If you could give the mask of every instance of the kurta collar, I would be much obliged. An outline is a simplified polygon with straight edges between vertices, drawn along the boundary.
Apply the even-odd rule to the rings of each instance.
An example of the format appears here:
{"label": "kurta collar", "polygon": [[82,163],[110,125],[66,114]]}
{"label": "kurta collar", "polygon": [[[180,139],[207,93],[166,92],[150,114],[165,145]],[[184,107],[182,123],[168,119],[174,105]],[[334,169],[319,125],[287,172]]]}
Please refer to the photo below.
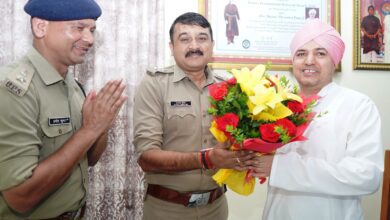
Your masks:
{"label": "kurta collar", "polygon": [[318,94],[319,97],[324,97],[330,93],[331,93],[331,91],[338,85],[334,82],[330,82],[330,83],[326,85],[326,86],[322,88]]}
{"label": "kurta collar", "polygon": [[50,85],[60,81],[64,80],[60,74],[54,68],[35,48],[31,48],[28,53],[27,55],[28,59],[32,62],[33,66],[37,69],[37,72],[40,76],[43,81],[46,85]]}

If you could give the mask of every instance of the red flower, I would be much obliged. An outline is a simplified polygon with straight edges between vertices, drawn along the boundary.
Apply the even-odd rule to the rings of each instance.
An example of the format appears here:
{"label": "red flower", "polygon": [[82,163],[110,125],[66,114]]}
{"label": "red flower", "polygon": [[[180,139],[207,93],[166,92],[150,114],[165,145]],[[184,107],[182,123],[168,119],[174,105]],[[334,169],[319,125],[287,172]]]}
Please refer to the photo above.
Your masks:
{"label": "red flower", "polygon": [[209,89],[210,95],[214,100],[219,101],[223,100],[226,95],[227,95],[228,91],[227,85],[224,83],[219,83],[211,85],[210,84]]}
{"label": "red flower", "polygon": [[222,131],[226,132],[226,126],[228,126],[229,125],[234,127],[235,129],[238,125],[239,119],[239,117],[233,113],[228,113],[220,117],[215,120],[217,125],[217,128]]}
{"label": "red flower", "polygon": [[294,113],[298,114],[303,112],[305,108],[305,107],[301,102],[295,101],[290,101],[287,103],[287,107]]}
{"label": "red flower", "polygon": [[297,131],[297,127],[288,119],[286,118],[281,119],[277,120],[275,124],[278,126],[280,126],[287,130],[287,134],[289,137],[293,137],[295,136]]}
{"label": "red flower", "polygon": [[262,138],[263,140],[268,142],[275,143],[279,141],[280,135],[279,134],[275,132],[275,126],[277,126],[273,123],[271,124],[264,124],[259,126],[259,130]]}
{"label": "red flower", "polygon": [[227,83],[230,85],[234,85],[238,82],[237,81],[235,77],[233,77],[229,79],[228,78]]}
{"label": "red flower", "polygon": [[284,118],[276,121],[275,123],[265,124],[259,126],[259,130],[261,135],[261,138],[265,141],[273,143],[277,143],[278,142],[280,138],[280,134],[275,131],[275,127],[277,126],[282,127],[285,131],[286,129],[286,134],[290,137],[295,137],[295,136],[297,132],[297,127],[291,121],[286,118]]}

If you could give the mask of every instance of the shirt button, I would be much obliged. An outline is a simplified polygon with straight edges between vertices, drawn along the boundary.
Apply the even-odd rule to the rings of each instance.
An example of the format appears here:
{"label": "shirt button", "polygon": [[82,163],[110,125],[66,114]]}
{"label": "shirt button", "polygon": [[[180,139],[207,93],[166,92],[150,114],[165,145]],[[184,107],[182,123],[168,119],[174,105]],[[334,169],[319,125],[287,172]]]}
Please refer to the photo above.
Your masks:
{"label": "shirt button", "polygon": [[206,144],[207,142],[206,138],[203,142]]}
{"label": "shirt button", "polygon": [[58,132],[60,134],[62,134],[62,129],[59,129]]}

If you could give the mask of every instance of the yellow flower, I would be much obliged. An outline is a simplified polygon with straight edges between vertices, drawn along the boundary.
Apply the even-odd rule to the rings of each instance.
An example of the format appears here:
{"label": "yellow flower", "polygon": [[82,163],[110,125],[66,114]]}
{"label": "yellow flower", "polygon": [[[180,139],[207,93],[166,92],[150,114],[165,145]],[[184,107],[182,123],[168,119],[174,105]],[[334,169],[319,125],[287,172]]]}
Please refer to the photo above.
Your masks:
{"label": "yellow flower", "polygon": [[274,121],[290,116],[293,112],[287,107],[281,103],[277,103],[276,105],[275,103],[275,108],[268,108],[267,110],[263,111],[257,115],[254,115],[253,118],[255,120]]}
{"label": "yellow flower", "polygon": [[256,67],[251,70],[245,67],[240,70],[234,69],[233,68],[232,72],[238,83],[240,84],[241,90],[249,96],[254,94],[254,87],[257,85],[262,84],[263,77],[266,69],[267,68],[263,65],[257,65]]}
{"label": "yellow flower", "polygon": [[217,140],[217,141],[222,143],[226,141],[227,139],[226,135],[222,131],[217,128],[217,125],[215,121],[212,121],[210,129],[209,129],[210,131]]}
{"label": "yellow flower", "polygon": [[294,100],[300,102],[302,102],[303,101],[301,97],[293,93],[289,92],[289,88],[286,87],[286,88],[282,86],[278,77],[274,76],[270,76],[269,75],[268,80],[273,83],[276,88],[277,92],[282,98],[284,100]]}
{"label": "yellow flower", "polygon": [[[267,66],[260,64],[251,70],[245,67],[240,70],[234,69],[232,71],[237,84],[228,84],[228,98],[221,100],[211,100],[213,107],[208,111],[217,118],[227,114],[236,114],[240,119],[238,125],[232,129],[224,132],[218,129],[216,119],[212,122],[210,131],[219,142],[229,141],[231,150],[250,149],[254,149],[260,153],[269,153],[280,147],[284,144],[290,141],[294,141],[288,136],[287,131],[283,131],[280,138],[277,143],[267,143],[268,139],[259,131],[259,126],[274,122],[280,119],[285,119],[290,120],[294,125],[299,126],[311,121],[307,114],[294,114],[287,105],[291,101],[303,102],[302,98],[295,94],[299,92],[296,86],[292,87],[289,80],[285,77],[272,76],[266,73]],[[255,180],[250,171],[239,171],[232,169],[220,169],[211,177],[220,185],[225,184],[233,191],[242,195],[248,195],[253,192],[255,184]],[[260,184],[266,179],[262,178]],[[307,106],[305,110],[310,110]],[[268,149],[264,151],[264,147]]]}
{"label": "yellow flower", "polygon": [[257,115],[263,111],[269,108],[274,109],[277,103],[279,103],[283,100],[280,94],[277,93],[275,87],[268,87],[268,88],[261,84],[254,87],[254,95],[249,97],[250,102],[254,105],[254,107],[252,113],[253,115]]}
{"label": "yellow flower", "polygon": [[[274,121],[279,119],[284,118],[292,114],[291,110],[282,104],[282,101],[289,100],[294,100],[302,103],[302,99],[297,95],[290,92],[288,88],[283,87],[278,77],[274,76],[268,76],[266,77],[263,75],[261,80],[254,83],[251,83],[256,80],[251,80],[251,82],[247,82],[247,87],[250,87],[251,91],[251,95],[248,94],[249,100],[247,104],[250,111],[253,115],[253,119],[257,120]],[[256,71],[263,71],[263,65],[259,65],[262,67],[256,68],[255,67]]]}

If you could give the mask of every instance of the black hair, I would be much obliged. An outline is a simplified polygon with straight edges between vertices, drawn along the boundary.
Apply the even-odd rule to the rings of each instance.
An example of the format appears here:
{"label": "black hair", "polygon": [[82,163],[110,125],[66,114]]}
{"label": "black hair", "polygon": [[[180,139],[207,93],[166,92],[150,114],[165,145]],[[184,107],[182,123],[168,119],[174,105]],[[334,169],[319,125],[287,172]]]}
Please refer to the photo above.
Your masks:
{"label": "black hair", "polygon": [[171,42],[173,43],[173,37],[175,25],[179,23],[181,24],[190,25],[197,25],[204,28],[208,28],[210,33],[211,40],[213,41],[213,35],[211,26],[207,19],[205,17],[198,13],[191,12],[187,12],[177,17],[171,26],[169,31],[170,37]]}
{"label": "black hair", "polygon": [[370,10],[371,9],[375,11],[375,9],[373,5],[368,6],[368,9],[366,10]]}

